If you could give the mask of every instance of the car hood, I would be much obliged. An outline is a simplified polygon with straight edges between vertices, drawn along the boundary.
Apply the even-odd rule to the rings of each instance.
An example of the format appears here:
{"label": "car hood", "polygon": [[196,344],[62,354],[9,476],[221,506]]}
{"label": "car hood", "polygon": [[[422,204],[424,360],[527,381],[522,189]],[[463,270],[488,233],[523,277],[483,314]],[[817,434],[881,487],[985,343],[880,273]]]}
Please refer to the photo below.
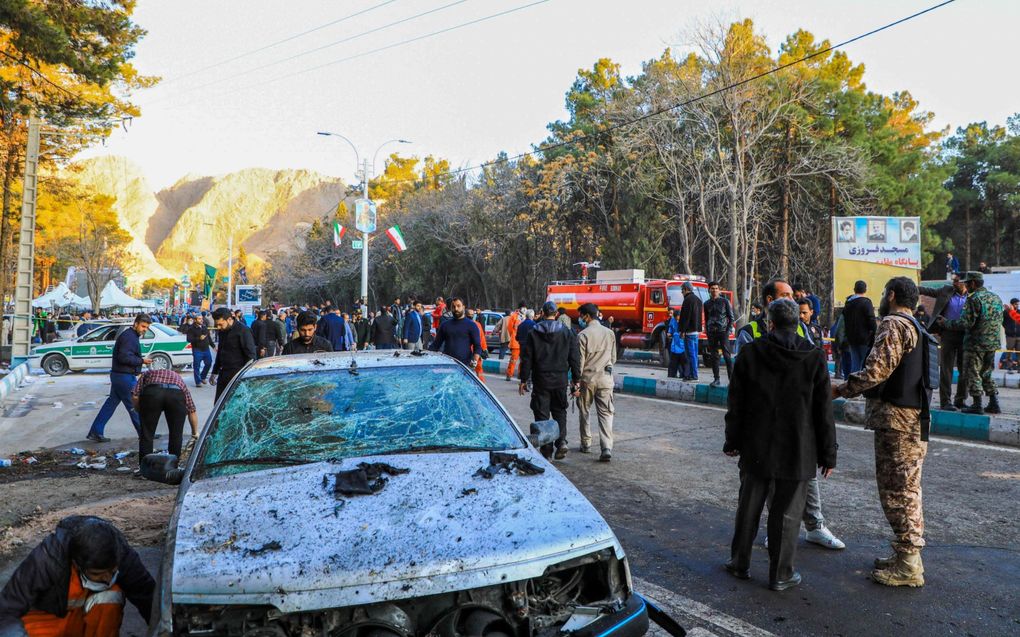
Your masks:
{"label": "car hood", "polygon": [[[541,575],[548,565],[609,546],[622,558],[624,554],[607,523],[573,485],[532,448],[515,451],[547,470],[539,476],[498,474],[492,480],[473,475],[488,464],[488,452],[403,454],[306,465],[198,480],[182,492],[174,545],[172,591],[174,603],[270,604],[285,612],[371,603],[492,585]],[[337,499],[333,492],[334,473],[356,467],[360,461],[385,462],[411,471],[390,478],[384,489],[376,494]]]}

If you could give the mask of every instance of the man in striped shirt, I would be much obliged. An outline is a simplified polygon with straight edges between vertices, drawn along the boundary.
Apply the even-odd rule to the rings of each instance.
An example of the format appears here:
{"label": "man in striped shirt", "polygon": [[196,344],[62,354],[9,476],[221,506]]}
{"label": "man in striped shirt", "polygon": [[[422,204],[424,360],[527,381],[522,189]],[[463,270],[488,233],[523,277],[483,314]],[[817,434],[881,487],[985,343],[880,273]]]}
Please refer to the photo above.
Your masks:
{"label": "man in striped shirt", "polygon": [[189,420],[192,437],[197,437],[199,428],[196,408],[191,395],[181,376],[173,370],[149,370],[142,374],[134,388],[132,396],[134,405],[140,416],[139,447],[139,460],[153,452],[153,439],[160,415],[165,415],[169,430],[168,453],[179,456],[182,448],[183,428],[185,417]]}

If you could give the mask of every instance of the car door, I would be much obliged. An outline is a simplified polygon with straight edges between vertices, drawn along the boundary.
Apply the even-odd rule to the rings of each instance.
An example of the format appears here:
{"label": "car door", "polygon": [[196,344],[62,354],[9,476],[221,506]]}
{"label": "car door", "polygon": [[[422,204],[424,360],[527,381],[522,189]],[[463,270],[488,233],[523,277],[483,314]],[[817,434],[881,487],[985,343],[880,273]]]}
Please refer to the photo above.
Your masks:
{"label": "car door", "polygon": [[109,369],[112,365],[112,353],[116,338],[119,331],[119,326],[108,326],[99,328],[81,337],[72,347],[71,359],[69,362],[71,369]]}

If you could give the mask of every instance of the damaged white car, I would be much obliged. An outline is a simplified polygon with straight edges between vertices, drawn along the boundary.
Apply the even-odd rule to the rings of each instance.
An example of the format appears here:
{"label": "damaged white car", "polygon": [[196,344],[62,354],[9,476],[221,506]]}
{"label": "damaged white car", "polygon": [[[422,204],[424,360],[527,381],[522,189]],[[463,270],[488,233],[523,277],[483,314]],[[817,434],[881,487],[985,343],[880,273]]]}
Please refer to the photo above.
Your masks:
{"label": "damaged white car", "polygon": [[145,477],[181,484],[168,533],[151,636],[187,635],[217,637],[549,637],[567,633],[581,637],[633,637],[645,634],[653,607],[633,590],[624,551],[615,535],[593,506],[535,448],[556,438],[555,422],[535,423],[527,438],[490,392],[463,365],[443,355],[370,352],[283,357],[258,361],[236,376],[211,415],[186,466],[177,470],[174,456],[150,455],[142,462]]}

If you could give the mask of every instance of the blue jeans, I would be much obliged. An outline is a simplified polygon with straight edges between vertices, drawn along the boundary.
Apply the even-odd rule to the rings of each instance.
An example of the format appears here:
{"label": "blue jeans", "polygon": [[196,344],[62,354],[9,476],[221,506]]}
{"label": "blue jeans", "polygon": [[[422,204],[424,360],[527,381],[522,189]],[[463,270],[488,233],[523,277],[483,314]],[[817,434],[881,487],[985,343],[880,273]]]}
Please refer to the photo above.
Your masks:
{"label": "blue jeans", "polygon": [[205,382],[211,368],[213,360],[211,351],[208,349],[203,350],[193,350],[193,369],[195,384],[197,385],[202,382]]}
{"label": "blue jeans", "polygon": [[698,379],[699,358],[698,353],[698,343],[699,337],[696,333],[695,335],[684,335],[684,343],[686,352],[684,366],[682,372],[685,378]]}
{"label": "blue jeans", "polygon": [[855,373],[864,368],[864,363],[870,350],[870,345],[850,345],[851,373]]}
{"label": "blue jeans", "polygon": [[106,425],[119,404],[123,404],[128,412],[136,432],[140,432],[140,422],[139,415],[133,408],[131,395],[137,381],[135,375],[128,373],[121,373],[111,372],[110,376],[111,384],[110,394],[102,406],[91,427],[89,433],[103,436]]}

